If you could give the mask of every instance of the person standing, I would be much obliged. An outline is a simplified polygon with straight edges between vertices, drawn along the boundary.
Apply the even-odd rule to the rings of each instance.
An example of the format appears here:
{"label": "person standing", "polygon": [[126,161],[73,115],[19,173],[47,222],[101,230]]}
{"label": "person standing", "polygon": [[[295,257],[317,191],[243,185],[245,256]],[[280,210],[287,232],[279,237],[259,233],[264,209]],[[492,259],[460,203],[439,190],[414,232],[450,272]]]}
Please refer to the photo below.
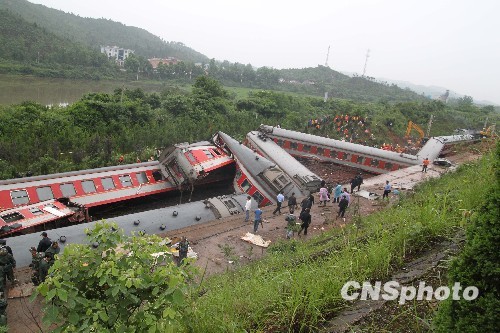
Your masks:
{"label": "person standing", "polygon": [[185,258],[187,258],[187,256],[189,248],[189,242],[185,236],[183,236],[177,246],[177,248],[179,252],[178,262],[177,265],[180,266]]}
{"label": "person standing", "polygon": [[50,254],[45,254],[44,258],[40,261],[39,266],[39,283],[43,283],[45,280],[48,274],[48,272],[50,268],[50,262],[49,264],[50,258]]}
{"label": "person standing", "polygon": [[50,247],[52,243],[46,232],[42,232],[41,237],[42,235],[42,238],[39,243],[37,248],[37,252],[44,252]]}
{"label": "person standing", "polygon": [[422,171],[420,172],[425,172],[426,174],[428,166],[430,162],[428,158],[426,158],[423,160]]}
{"label": "person standing", "polygon": [[357,178],[355,177],[351,179],[350,184],[350,193],[352,194],[354,189],[357,185]]}
{"label": "person standing", "polygon": [[288,205],[290,215],[291,213],[292,215],[297,207],[297,201],[295,196],[295,192],[294,194],[293,192],[288,200]]}
{"label": "person standing", "polygon": [[250,211],[252,202],[251,200],[251,196],[247,196],[247,200],[245,206],[245,222],[248,222],[250,217]]}
{"label": "person standing", "polygon": [[349,204],[349,202],[346,196],[342,196],[342,197],[339,203],[339,211],[337,215],[337,218],[340,217],[344,219],[345,222],[345,220],[344,215],[347,208]]}
{"label": "person standing", "polygon": [[334,203],[339,203],[340,201],[340,197],[342,193],[342,188],[341,184],[337,183],[336,187],[334,189]]}
{"label": "person standing", "polygon": [[347,200],[348,204],[350,203],[350,195],[347,189],[348,188],[344,188],[344,189],[341,195],[341,201],[344,196]]}
{"label": "person standing", "polygon": [[329,201],[328,192],[328,190],[325,185],[324,187],[321,187],[319,191],[319,196],[320,206],[323,202],[323,206],[326,206],[327,201]]}
{"label": "person standing", "polygon": [[262,211],[259,207],[255,210],[254,227],[254,233],[256,233],[257,232],[259,223],[262,224]]}
{"label": "person standing", "polygon": [[55,255],[60,253],[60,248],[58,244],[58,242],[53,242],[49,248],[45,251],[45,254],[49,254],[50,256],[49,264],[52,265],[55,261]]}
{"label": "person standing", "polygon": [[277,211],[281,216],[281,207],[283,202],[285,198],[283,194],[283,191],[280,191],[276,198],[277,200],[277,206],[275,210],[273,211],[273,215],[276,215]]}
{"label": "person standing", "polygon": [[360,187],[363,183],[363,180],[362,173],[360,173],[355,177],[357,180],[357,189],[358,193],[360,191]]}
{"label": "person standing", "polygon": [[16,266],[16,262],[14,258],[8,251],[6,248],[1,248],[0,251],[0,267],[3,274],[0,278],[2,279],[2,283],[4,281],[6,276],[11,282],[15,282],[16,281],[14,277],[13,270]]}
{"label": "person standing", "polygon": [[298,235],[300,235],[302,231],[304,231],[304,235],[307,235],[307,231],[309,226],[311,222],[311,214],[309,213],[310,209],[306,207],[305,211],[300,214],[299,219],[302,221],[301,228],[298,232]]}
{"label": "person standing", "polygon": [[389,197],[388,196],[391,191],[391,186],[388,180],[387,180],[385,185],[384,187],[383,198],[381,199],[385,199],[385,198],[389,199]]}

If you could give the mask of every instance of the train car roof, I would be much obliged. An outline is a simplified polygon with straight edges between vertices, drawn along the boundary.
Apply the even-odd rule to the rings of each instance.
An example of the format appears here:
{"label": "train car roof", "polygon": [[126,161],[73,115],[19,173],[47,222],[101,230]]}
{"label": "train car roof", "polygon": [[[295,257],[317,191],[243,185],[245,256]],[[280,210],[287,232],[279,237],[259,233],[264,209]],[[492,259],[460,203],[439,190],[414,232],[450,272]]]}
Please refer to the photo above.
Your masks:
{"label": "train car roof", "polygon": [[365,146],[358,144],[347,142],[337,140],[300,132],[293,131],[261,124],[260,128],[268,135],[293,139],[309,143],[313,145],[319,145],[336,148],[343,150],[351,151],[353,153],[358,153],[372,156],[375,158],[384,158],[408,164],[417,164],[418,160],[416,156],[413,155],[388,151],[372,147]]}
{"label": "train car roof", "polygon": [[147,167],[159,167],[159,161],[150,161],[148,162],[144,162],[131,164],[119,165],[98,168],[92,169],[88,169],[58,173],[28,177],[10,179],[6,180],[0,180],[0,185],[18,184],[36,181],[68,177],[98,173],[112,171],[117,171],[131,169],[135,169]]}

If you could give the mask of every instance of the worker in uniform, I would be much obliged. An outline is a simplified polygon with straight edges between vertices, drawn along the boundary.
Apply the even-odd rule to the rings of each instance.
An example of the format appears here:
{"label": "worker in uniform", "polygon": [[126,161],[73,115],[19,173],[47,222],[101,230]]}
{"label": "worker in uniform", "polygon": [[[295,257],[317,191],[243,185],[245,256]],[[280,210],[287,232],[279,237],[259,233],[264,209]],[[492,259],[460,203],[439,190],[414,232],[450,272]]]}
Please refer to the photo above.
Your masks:
{"label": "worker in uniform", "polygon": [[42,238],[39,243],[37,248],[37,252],[44,252],[50,247],[52,243],[50,239],[51,238],[48,238],[47,232],[44,232],[41,234]]}
{"label": "worker in uniform", "polygon": [[423,160],[422,171],[420,172],[425,172],[426,174],[428,166],[430,162],[428,158],[426,158]]}
{"label": "worker in uniform", "polygon": [[60,253],[60,248],[58,244],[58,242],[54,241],[51,245],[45,252],[46,256],[48,254],[50,257],[49,264],[52,265],[55,261],[55,255]]}
{"label": "worker in uniform", "polygon": [[11,282],[15,282],[17,281],[14,277],[13,270],[16,266],[16,262],[13,256],[9,253],[8,252],[6,248],[1,248],[0,251],[0,265],[3,271],[2,274],[1,278],[2,282],[4,282],[6,276]]}
{"label": "worker in uniform", "polygon": [[45,254],[42,260],[40,261],[39,266],[39,283],[43,283],[45,280],[47,276],[51,265],[50,266],[51,255],[49,254]]}
{"label": "worker in uniform", "polygon": [[40,280],[39,267],[40,263],[44,256],[44,254],[42,253],[37,252],[35,247],[31,247],[29,250],[32,256],[32,261],[30,265],[29,266],[32,270],[32,274],[31,279],[34,285],[36,286],[40,284]]}

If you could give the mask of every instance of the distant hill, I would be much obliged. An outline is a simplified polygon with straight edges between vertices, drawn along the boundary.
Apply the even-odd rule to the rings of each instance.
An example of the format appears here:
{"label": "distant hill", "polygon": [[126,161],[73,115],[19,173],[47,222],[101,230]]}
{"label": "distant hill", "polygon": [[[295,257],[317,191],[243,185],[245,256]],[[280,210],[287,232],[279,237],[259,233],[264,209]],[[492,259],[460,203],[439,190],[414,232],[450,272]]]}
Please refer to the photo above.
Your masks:
{"label": "distant hill", "polygon": [[370,78],[356,76],[351,77],[319,64],[317,68],[289,69],[278,70],[281,78],[288,82],[291,90],[293,86],[297,87],[295,90],[301,89],[305,91],[315,90],[319,94],[323,94],[328,91],[328,97],[343,98],[361,101],[396,101],[400,102],[418,100],[425,100],[426,98],[409,89],[403,89],[396,85],[392,84],[378,82]]}
{"label": "distant hill", "polygon": [[208,62],[208,57],[178,42],[167,42],[143,29],[126,25],[106,19],[85,18],[41,5],[31,3],[25,0],[0,0],[0,9],[5,9],[17,14],[30,23],[35,23],[57,36],[81,43],[96,50],[100,49],[100,45],[115,45],[134,50],[136,54],[147,58],[156,57],[174,57],[184,61],[199,62]]}

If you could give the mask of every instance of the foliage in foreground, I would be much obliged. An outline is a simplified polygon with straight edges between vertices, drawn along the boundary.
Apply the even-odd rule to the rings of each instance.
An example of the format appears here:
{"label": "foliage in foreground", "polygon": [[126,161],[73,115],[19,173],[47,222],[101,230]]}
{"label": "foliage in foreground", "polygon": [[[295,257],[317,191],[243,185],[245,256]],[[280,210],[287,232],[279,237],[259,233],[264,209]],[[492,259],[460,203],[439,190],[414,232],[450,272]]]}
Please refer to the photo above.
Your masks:
{"label": "foliage in foreground", "polygon": [[473,301],[448,299],[440,306],[435,324],[437,332],[494,332],[498,327],[498,319],[500,315],[500,253],[498,249],[500,242],[500,143],[497,143],[496,171],[494,185],[486,195],[486,200],[480,207],[477,215],[473,216],[473,222],[467,230],[467,241],[463,251],[452,263],[449,272],[449,280],[451,284],[458,282],[463,286],[477,286],[480,292],[479,297]]}
{"label": "foliage in foreground", "polygon": [[334,316],[345,304],[339,293],[344,283],[351,280],[370,281],[383,279],[400,266],[406,258],[426,248],[431,244],[455,233],[465,221],[462,212],[479,207],[490,187],[491,171],[491,156],[476,164],[465,165],[454,174],[446,175],[440,179],[432,180],[421,186],[413,197],[401,199],[398,205],[370,216],[358,219],[356,224],[324,234],[305,243],[297,242],[284,247],[281,243],[275,251],[270,251],[265,259],[236,271],[213,277],[203,287],[207,292],[196,301],[197,309],[193,315],[196,323],[195,332],[281,331],[307,332],[318,330],[318,325],[327,318]]}
{"label": "foliage in foreground", "polygon": [[168,247],[162,243],[158,236],[139,235],[128,238],[124,234],[122,229],[118,230],[115,223],[96,222],[95,227],[87,232],[91,244],[99,243],[97,248],[89,245],[71,244],[65,247],[63,252],[50,270],[48,279],[37,288],[37,293],[44,297],[45,302],[43,323],[59,325],[53,332],[172,332],[189,324],[186,319],[190,312],[187,303],[187,280],[192,276],[189,266],[177,267],[172,261]]}

